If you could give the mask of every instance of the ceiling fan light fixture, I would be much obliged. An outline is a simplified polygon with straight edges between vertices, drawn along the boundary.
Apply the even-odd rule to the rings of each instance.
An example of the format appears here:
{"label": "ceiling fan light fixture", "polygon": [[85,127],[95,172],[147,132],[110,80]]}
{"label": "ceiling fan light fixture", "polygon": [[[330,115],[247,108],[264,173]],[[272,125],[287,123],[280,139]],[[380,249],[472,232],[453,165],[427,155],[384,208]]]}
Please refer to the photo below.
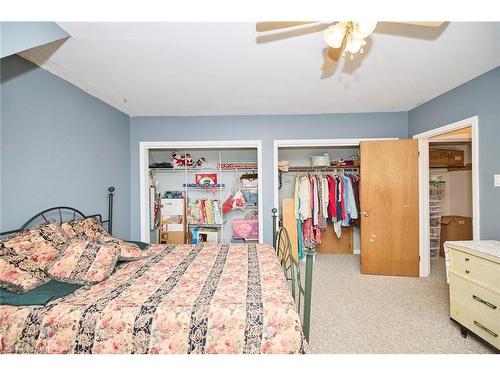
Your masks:
{"label": "ceiling fan light fixture", "polygon": [[355,54],[361,49],[362,45],[363,39],[360,39],[351,34],[351,35],[348,36],[346,46],[346,50],[352,54]]}
{"label": "ceiling fan light fixture", "polygon": [[339,22],[334,25],[328,27],[324,32],[324,37],[325,41],[330,47],[335,48],[340,48],[346,33],[346,26],[344,22]]}
{"label": "ceiling fan light fixture", "polygon": [[356,21],[358,22],[354,22],[354,27],[353,34],[357,36],[356,37],[360,39],[364,39],[371,35],[375,29],[377,25],[377,21]]}

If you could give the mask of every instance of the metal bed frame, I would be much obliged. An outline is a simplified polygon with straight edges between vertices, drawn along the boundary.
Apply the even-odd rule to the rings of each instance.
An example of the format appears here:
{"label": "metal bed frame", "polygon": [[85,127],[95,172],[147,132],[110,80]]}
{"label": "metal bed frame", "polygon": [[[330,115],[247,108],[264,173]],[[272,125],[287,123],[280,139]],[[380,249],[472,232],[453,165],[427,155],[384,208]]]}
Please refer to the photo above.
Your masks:
{"label": "metal bed frame", "polygon": [[24,231],[34,225],[39,225],[41,220],[42,223],[47,223],[57,221],[61,224],[64,222],[63,217],[63,211],[66,217],[68,212],[71,219],[83,219],[91,217],[97,218],[102,225],[105,224],[107,225],[106,229],[109,234],[112,234],[113,222],[113,201],[115,188],[111,185],[108,189],[108,219],[104,221],[101,214],[85,215],[79,210],[68,206],[59,206],[46,209],[36,214],[27,221],[18,229],[1,232],[0,237],[11,234],[13,234]]}
{"label": "metal bed frame", "polygon": [[302,320],[303,332],[306,339],[309,343],[310,331],[311,307],[313,269],[314,257],[316,254],[316,249],[304,249],[305,257],[305,263],[306,269],[304,278],[302,278],[300,261],[293,257],[291,251],[291,244],[288,232],[285,228],[278,226],[277,209],[273,207],[272,211],[273,225],[273,245],[275,249],[285,276],[291,288],[292,296],[296,303],[299,315],[302,313]]}
{"label": "metal bed frame", "polygon": [[[300,262],[293,257],[291,251],[291,245],[288,233],[285,228],[280,228],[278,224],[277,209],[273,207],[273,246],[276,250],[277,255],[286,278],[291,288],[292,295],[296,303],[299,315],[302,313],[302,323],[304,336],[309,342],[310,328],[311,306],[312,278],[314,257],[316,253],[315,249],[305,249],[305,278],[302,277]],[[70,212],[71,219],[82,219],[92,217],[97,218],[101,224],[107,224],[107,232],[112,235],[113,221],[113,201],[115,188],[111,186],[108,189],[108,219],[104,221],[101,214],[85,215],[80,210],[66,206],[59,206],[46,209],[38,213],[25,222],[19,229],[11,230],[0,233],[0,237],[20,232],[40,223],[48,223],[54,220],[54,214],[59,224],[63,224],[63,212]]]}

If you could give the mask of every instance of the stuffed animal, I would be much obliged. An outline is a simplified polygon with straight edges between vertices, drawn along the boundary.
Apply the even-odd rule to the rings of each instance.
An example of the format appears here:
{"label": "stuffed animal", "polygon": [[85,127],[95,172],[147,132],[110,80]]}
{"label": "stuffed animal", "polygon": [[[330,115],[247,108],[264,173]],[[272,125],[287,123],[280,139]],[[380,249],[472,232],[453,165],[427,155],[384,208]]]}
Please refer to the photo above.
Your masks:
{"label": "stuffed animal", "polygon": [[204,163],[206,162],[206,159],[203,157],[199,158],[195,163],[196,167],[201,167],[203,164]]}
{"label": "stuffed animal", "polygon": [[186,159],[185,155],[182,155],[176,152],[173,152],[172,155],[172,164],[174,168],[180,168],[185,166],[186,164]]}
{"label": "stuffed animal", "polygon": [[185,155],[177,153],[178,152],[173,152],[172,155],[172,164],[174,168],[181,168],[185,167],[185,166],[190,168],[194,166],[199,167],[200,167],[205,163],[206,159],[202,157],[195,162],[192,159],[191,155],[187,152]]}

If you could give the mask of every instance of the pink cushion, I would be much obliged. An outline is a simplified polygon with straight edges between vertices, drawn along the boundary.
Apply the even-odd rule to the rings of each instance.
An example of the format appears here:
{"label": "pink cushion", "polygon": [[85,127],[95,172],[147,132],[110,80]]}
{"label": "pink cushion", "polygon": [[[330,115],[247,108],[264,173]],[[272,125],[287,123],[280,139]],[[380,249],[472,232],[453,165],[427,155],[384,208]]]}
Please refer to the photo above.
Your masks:
{"label": "pink cushion", "polygon": [[253,239],[258,239],[259,235],[258,224],[258,220],[253,220],[235,219],[232,221],[233,235],[234,238]]}

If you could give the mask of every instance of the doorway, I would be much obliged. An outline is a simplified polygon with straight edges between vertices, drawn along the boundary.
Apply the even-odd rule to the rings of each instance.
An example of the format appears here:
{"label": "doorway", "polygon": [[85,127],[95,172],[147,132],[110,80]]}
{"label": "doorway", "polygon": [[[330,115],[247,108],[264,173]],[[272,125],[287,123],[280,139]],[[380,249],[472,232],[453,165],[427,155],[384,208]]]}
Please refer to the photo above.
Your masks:
{"label": "doorway", "polygon": [[450,234],[457,239],[479,239],[479,190],[478,167],[478,118],[475,116],[413,136],[419,140],[419,183],[420,205],[420,276],[425,277],[430,275],[431,258],[443,255],[442,245],[443,241],[451,238],[441,238],[442,231],[444,237],[448,237],[453,229],[458,230],[460,234]]}

